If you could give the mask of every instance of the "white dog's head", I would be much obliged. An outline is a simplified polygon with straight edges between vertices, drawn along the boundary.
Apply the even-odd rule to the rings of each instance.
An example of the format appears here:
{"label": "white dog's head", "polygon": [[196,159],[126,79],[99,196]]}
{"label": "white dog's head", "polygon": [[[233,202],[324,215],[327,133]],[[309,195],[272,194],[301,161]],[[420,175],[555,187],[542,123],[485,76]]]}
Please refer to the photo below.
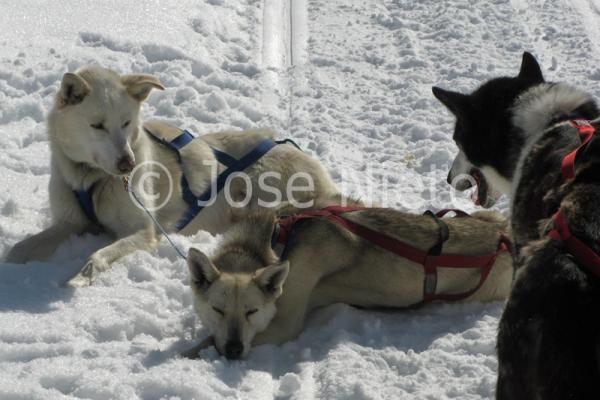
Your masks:
{"label": "white dog's head", "polygon": [[148,75],[120,75],[108,69],[97,67],[85,67],[74,73],[66,73],[63,77],[52,116],[55,126],[58,141],[64,152],[73,161],[86,164],[112,175],[124,175],[130,173],[136,164],[132,145],[137,139],[139,128],[139,115],[141,104],[148,96],[152,89],[165,89],[156,78]]}
{"label": "white dog's head", "polygon": [[[248,269],[249,265],[262,264],[254,255],[243,252],[232,252],[224,254],[213,261],[197,249],[191,248],[188,254],[188,263],[191,279],[191,286],[195,296],[194,307],[203,325],[207,327],[214,337],[217,350],[229,359],[237,359],[246,356],[250,349],[254,336],[266,328],[276,313],[275,300],[282,294],[282,287],[289,271],[289,262],[285,261],[255,269]],[[230,273],[219,270],[219,264],[227,265],[227,270],[243,271],[252,270],[254,272],[242,272]]]}

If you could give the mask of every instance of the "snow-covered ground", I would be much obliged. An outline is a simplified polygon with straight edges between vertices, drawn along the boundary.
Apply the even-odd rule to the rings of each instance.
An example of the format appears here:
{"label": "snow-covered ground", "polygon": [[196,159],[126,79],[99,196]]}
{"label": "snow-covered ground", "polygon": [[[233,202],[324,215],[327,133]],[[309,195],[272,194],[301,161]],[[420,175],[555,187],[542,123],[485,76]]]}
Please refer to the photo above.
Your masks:
{"label": "snow-covered ground", "polygon": [[[144,115],[162,118],[200,133],[233,127],[272,126],[323,161],[347,193],[407,210],[419,211],[451,205],[473,211],[467,196],[456,196],[445,183],[445,176],[456,149],[451,140],[452,118],[430,94],[432,84],[467,91],[491,76],[516,73],[523,49],[536,53],[549,79],[570,81],[600,96],[599,0],[350,0],[181,0],[59,0],[0,0],[0,250],[3,255],[14,243],[48,225],[47,186],[49,175],[49,152],[44,120],[63,73],[93,62],[124,73],[137,72],[156,74],[168,90],[152,94]],[[107,238],[88,236],[70,239],[48,262],[23,265],[0,264],[0,399],[292,399],[492,399],[497,365],[494,350],[495,331],[503,304],[440,304],[402,313],[375,313],[336,305],[316,314],[301,338],[278,348],[268,345],[255,349],[246,361],[228,362],[209,349],[196,361],[178,358],[177,352],[191,346],[194,321],[186,267],[165,241],[154,254],[138,252],[121,260],[92,287],[74,291],[58,288],[58,284],[82,265],[88,254],[107,242]],[[174,237],[179,246],[195,245],[209,250],[218,240],[202,232],[190,238]],[[506,199],[498,207],[506,212]],[[198,336],[207,333],[198,325]]]}

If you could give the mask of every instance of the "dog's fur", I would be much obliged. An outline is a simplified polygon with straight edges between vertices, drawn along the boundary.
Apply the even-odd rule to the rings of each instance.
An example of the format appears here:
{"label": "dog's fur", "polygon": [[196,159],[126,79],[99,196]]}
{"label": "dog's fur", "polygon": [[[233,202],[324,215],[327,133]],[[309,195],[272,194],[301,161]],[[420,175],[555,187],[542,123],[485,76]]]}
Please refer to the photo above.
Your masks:
{"label": "dog's fur", "polygon": [[600,196],[600,139],[594,138],[578,158],[575,179],[564,184],[561,169],[562,158],[581,143],[576,129],[560,119],[576,118],[592,120],[600,116],[598,108],[588,93],[562,83],[554,84],[544,82],[541,69],[533,56],[525,52],[519,76],[512,78],[497,78],[486,83],[469,96],[434,88],[434,93],[457,117],[455,140],[470,162],[483,171],[493,171],[496,179],[486,174],[492,185],[512,195],[511,214],[511,227],[518,254],[516,280],[500,323],[498,341],[499,375],[497,390],[497,399],[600,399],[600,367],[599,363],[600,327],[596,314],[600,304],[600,279],[581,266],[567,251],[562,243],[550,240],[545,236],[551,228],[550,216],[561,207],[572,232],[596,252],[600,252],[600,212],[597,207]]}
{"label": "dog's fur", "polygon": [[[320,218],[307,220],[295,226],[293,237],[287,244],[284,260],[279,259],[271,248],[271,239],[277,214],[290,215],[300,210],[291,209],[259,213],[235,225],[226,234],[216,254],[211,258],[194,249],[190,250],[188,260],[195,299],[194,306],[201,321],[215,337],[217,349],[231,359],[247,355],[251,346],[266,343],[278,344],[295,338],[303,329],[305,317],[311,310],[334,303],[343,303],[366,308],[388,307],[401,308],[422,302],[424,273],[422,266],[392,253],[367,240],[355,235],[336,223]],[[390,209],[374,208],[345,214],[350,220],[424,250],[431,248],[438,240],[438,224],[429,216],[407,214]],[[444,244],[443,253],[469,255],[491,254],[497,250],[501,233],[506,231],[507,221],[497,213],[481,212],[470,218],[445,219],[450,231],[449,240]],[[499,255],[487,280],[479,290],[469,297],[469,301],[486,301],[504,299],[508,293],[512,276],[512,260],[508,251]],[[462,293],[477,285],[480,277],[480,269],[460,269],[440,268],[437,294]]]}
{"label": "dog's fur", "polygon": [[[83,213],[73,193],[73,189],[87,189],[94,183],[93,204],[102,229],[116,238],[112,244],[93,253],[81,272],[67,282],[67,286],[78,287],[90,284],[98,273],[108,268],[112,262],[135,250],[152,250],[157,242],[157,235],[150,219],[132,200],[124,188],[123,177],[130,173],[136,163],[145,165],[131,183],[140,192],[160,195],[160,198],[145,197],[144,202],[150,209],[167,199],[169,182],[167,175],[171,176],[172,193],[165,205],[155,213],[162,225],[171,231],[188,207],[181,197],[181,175],[184,168],[192,192],[198,196],[208,188],[214,178],[215,165],[220,173],[225,167],[217,163],[211,145],[239,159],[263,139],[274,136],[273,132],[266,130],[233,131],[209,134],[192,142],[181,151],[181,165],[172,150],[150,139],[142,127],[139,115],[141,105],[153,89],[164,89],[155,77],[144,75],[120,75],[110,70],[98,67],[86,67],[74,73],[65,73],[54,107],[48,116],[48,129],[51,149],[50,206],[53,218],[51,227],[15,245],[7,256],[7,261],[17,263],[45,259],[53,253],[57,246],[71,235],[97,229]],[[194,221],[185,228],[183,234],[191,234],[201,229],[214,233],[222,232],[237,218],[261,207],[257,200],[268,202],[275,200],[275,196],[259,184],[261,174],[268,171],[281,174],[281,179],[272,178],[263,182],[267,187],[278,189],[285,201],[287,180],[297,171],[311,175],[314,184],[312,188],[307,186],[313,196],[330,195],[338,190],[321,164],[287,143],[275,147],[245,171],[251,179],[252,197],[247,206],[239,208],[225,200],[228,193],[235,202],[246,197],[245,184],[240,178],[232,180],[231,193],[221,192],[213,205],[206,207]],[[157,179],[146,179],[140,187],[143,174],[159,174]],[[146,165],[148,161],[156,161],[166,168],[169,174],[157,165]]]}

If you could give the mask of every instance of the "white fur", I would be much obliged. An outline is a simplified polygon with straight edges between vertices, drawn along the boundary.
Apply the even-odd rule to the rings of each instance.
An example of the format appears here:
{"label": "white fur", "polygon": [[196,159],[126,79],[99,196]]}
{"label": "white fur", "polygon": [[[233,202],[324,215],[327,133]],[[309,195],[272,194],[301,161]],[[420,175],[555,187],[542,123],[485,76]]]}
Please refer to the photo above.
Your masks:
{"label": "white fur", "polygon": [[523,93],[516,101],[513,107],[513,124],[521,130],[524,136],[525,142],[520,151],[514,175],[511,182],[510,193],[512,198],[520,182],[523,163],[525,159],[529,154],[533,146],[546,131],[553,128],[548,126],[552,119],[572,112],[585,103],[593,100],[589,94],[572,86],[562,83],[555,84],[545,83],[536,86]]}
{"label": "white fur", "polygon": [[511,194],[511,182],[504,177],[494,168],[490,166],[483,166],[480,170],[484,176],[489,186],[490,193],[489,195],[496,198],[500,196],[500,194]]}
{"label": "white fur", "polygon": [[[181,167],[172,151],[148,138],[142,129],[139,113],[142,102],[153,88],[163,88],[154,77],[143,75],[131,75],[121,76],[112,71],[97,67],[87,67],[74,74],[66,73],[55,104],[47,119],[51,150],[50,205],[53,217],[53,225],[44,231],[20,242],[9,253],[6,261],[18,263],[47,258],[69,236],[80,233],[92,227],[76,200],[73,190],[86,189],[95,184],[93,199],[96,214],[103,228],[116,239],[113,243],[93,253],[81,271],[67,282],[67,286],[74,287],[89,285],[98,273],[109,268],[111,263],[136,250],[152,250],[158,241],[151,219],[135,205],[124,188],[122,172],[118,170],[118,162],[124,156],[130,156],[138,164],[148,161],[156,161],[167,169],[174,183],[173,194],[156,214],[162,225],[171,231],[187,207],[181,196]],[[191,234],[203,229],[215,234],[226,229],[233,220],[260,206],[256,199],[265,193],[254,183],[262,172],[272,171],[281,174],[281,180],[268,183],[286,194],[287,181],[298,171],[312,176],[314,183],[313,195],[337,193],[337,188],[321,164],[290,145],[281,145],[272,149],[256,163],[245,171],[252,179],[253,198],[247,207],[233,208],[221,191],[213,205],[207,207],[181,233]],[[206,135],[200,140],[195,140],[183,149],[181,156],[191,191],[198,196],[208,188],[213,177],[211,166],[204,165],[205,161],[218,165],[210,146],[216,147],[239,159],[263,139],[275,136],[271,130],[252,130],[240,132],[225,132]],[[132,181],[132,187],[139,187],[139,178],[148,173],[157,173],[164,176],[142,186],[150,193],[167,193],[168,181],[159,166],[147,166]],[[233,197],[244,194],[244,189],[231,186]],[[145,198],[146,206],[154,206],[153,199]],[[101,121],[103,129],[95,128]],[[219,172],[226,168],[219,164]]]}
{"label": "white fur", "polygon": [[449,172],[449,178],[452,185],[455,189],[460,190],[465,190],[471,186],[469,180],[465,179],[469,174],[474,167],[472,163],[468,160],[464,152],[459,147],[459,152],[455,158]]}

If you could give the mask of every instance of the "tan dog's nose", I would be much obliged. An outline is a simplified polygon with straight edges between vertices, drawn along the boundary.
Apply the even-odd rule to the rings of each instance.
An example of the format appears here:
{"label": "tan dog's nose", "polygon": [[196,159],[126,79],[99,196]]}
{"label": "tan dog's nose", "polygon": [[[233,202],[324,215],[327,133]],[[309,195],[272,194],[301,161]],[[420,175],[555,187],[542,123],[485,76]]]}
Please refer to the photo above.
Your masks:
{"label": "tan dog's nose", "polygon": [[124,156],[117,162],[117,167],[119,171],[125,174],[129,173],[134,169],[135,165],[135,163],[133,159],[129,156]]}
{"label": "tan dog's nose", "polygon": [[227,359],[232,359],[230,360],[238,359],[240,358],[243,352],[244,348],[243,344],[239,341],[238,340],[234,340],[232,341],[228,341],[225,346],[225,355]]}

